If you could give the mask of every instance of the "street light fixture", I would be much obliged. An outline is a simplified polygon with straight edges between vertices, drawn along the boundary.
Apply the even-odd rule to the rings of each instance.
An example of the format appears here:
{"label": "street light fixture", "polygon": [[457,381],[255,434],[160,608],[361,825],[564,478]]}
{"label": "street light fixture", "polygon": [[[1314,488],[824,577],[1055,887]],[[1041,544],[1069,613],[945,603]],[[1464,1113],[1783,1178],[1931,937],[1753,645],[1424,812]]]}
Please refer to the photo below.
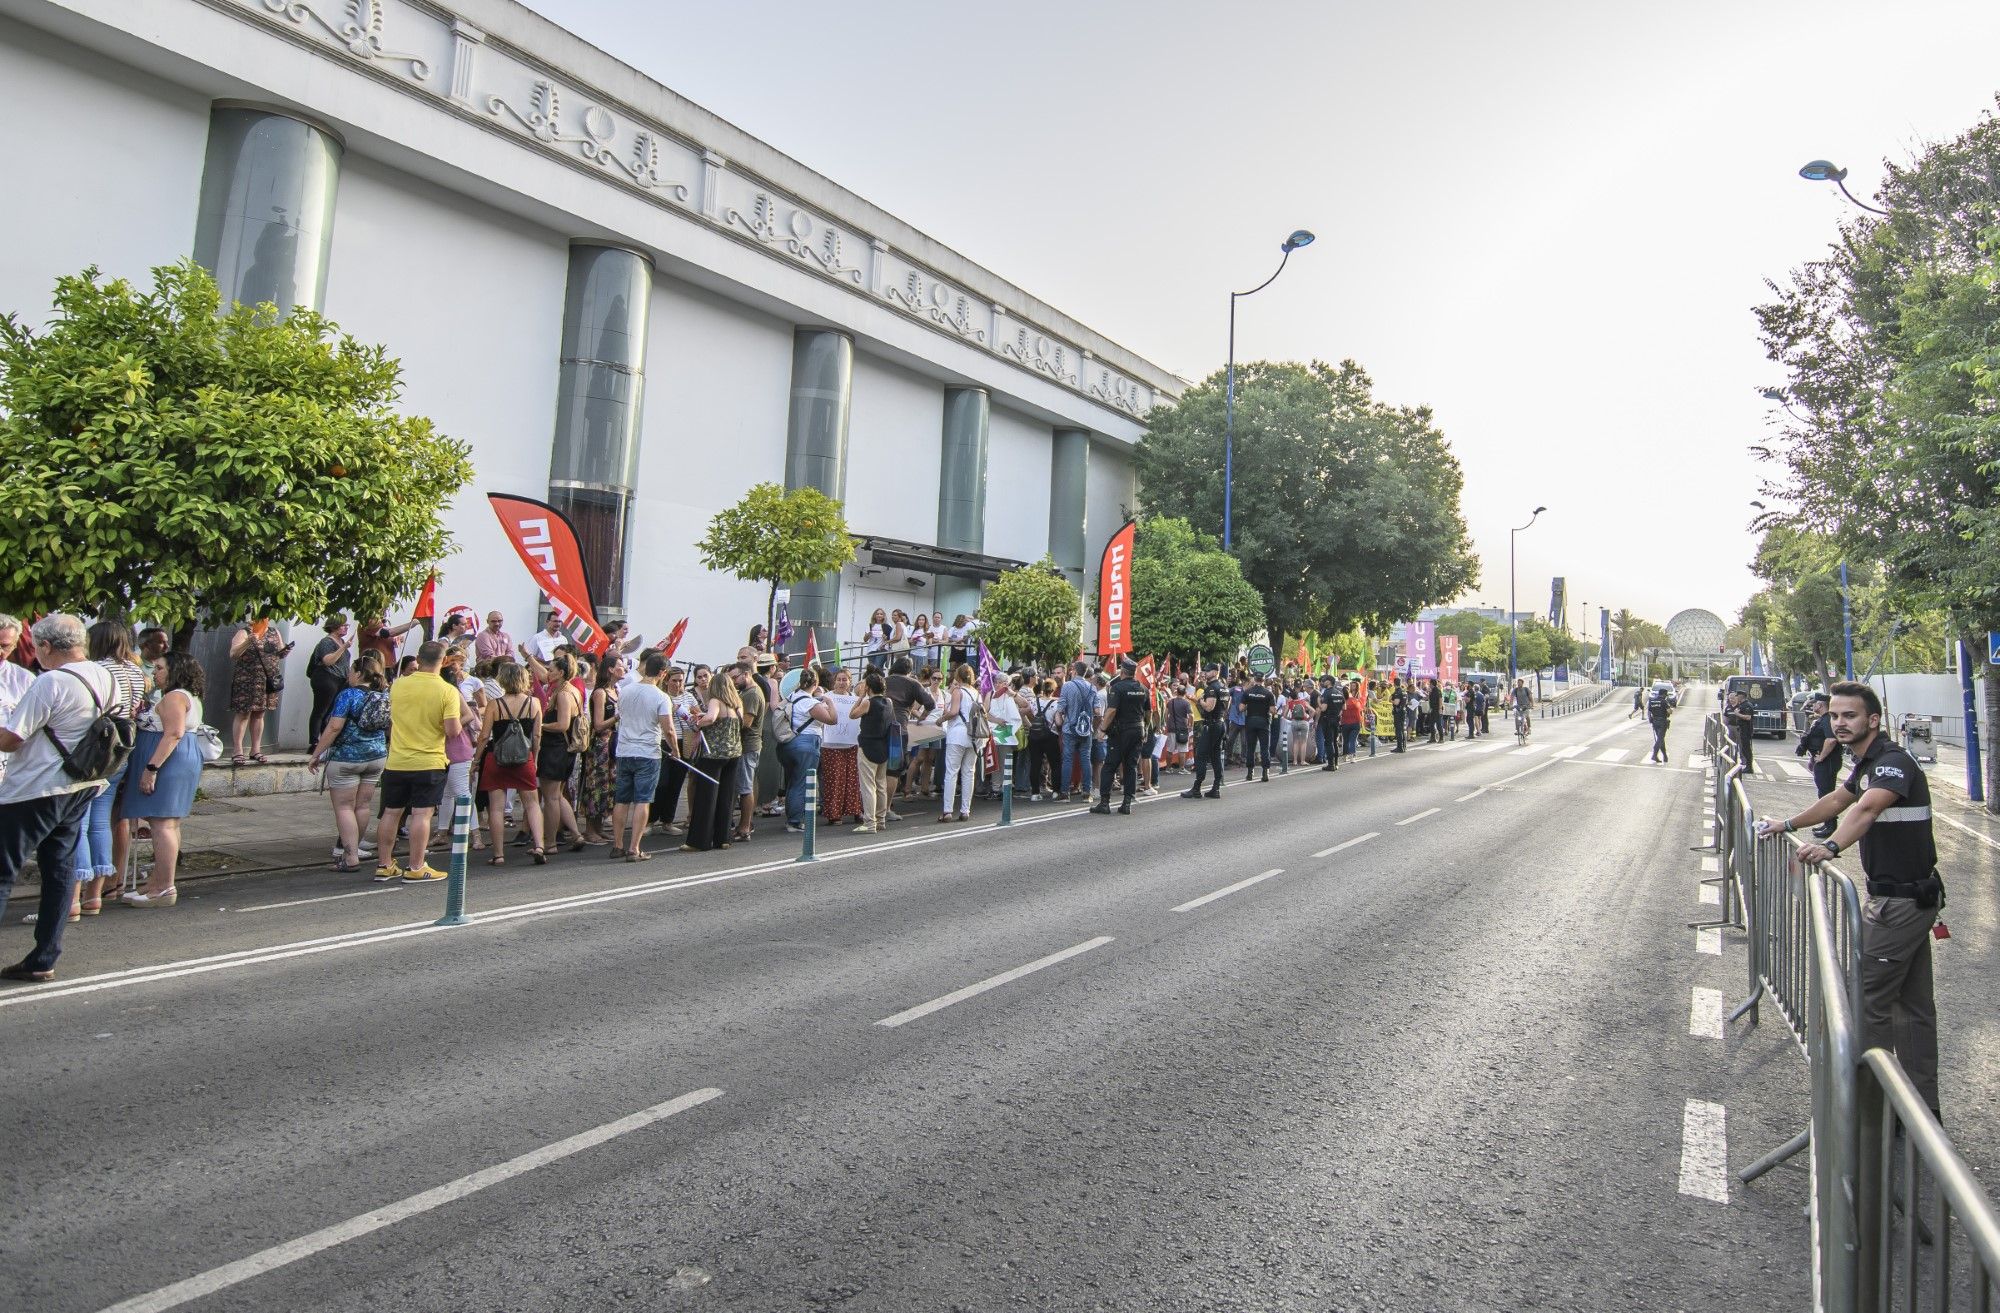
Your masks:
{"label": "street light fixture", "polygon": [[1223,545],[1226,552],[1232,548],[1233,474],[1233,419],[1235,388],[1234,343],[1237,299],[1263,290],[1281,274],[1292,252],[1309,245],[1316,239],[1310,230],[1296,229],[1281,244],[1281,261],[1276,271],[1262,283],[1244,292],[1232,292],[1230,298],[1225,435],[1225,469]]}
{"label": "street light fixture", "polygon": [[1798,172],[1800,177],[1810,181],[1821,182],[1830,181],[1835,183],[1846,198],[1860,209],[1879,215],[1887,216],[1888,212],[1860,201],[1844,184],[1849,172],[1826,160],[1814,160],[1801,167]]}
{"label": "street light fixture", "polygon": [[1534,509],[1529,522],[1510,531],[1510,603],[1508,616],[1510,629],[1510,647],[1509,680],[1518,679],[1518,631],[1516,585],[1516,558],[1515,539],[1518,533],[1532,527],[1538,517],[1548,509],[1544,506],[1539,506]]}

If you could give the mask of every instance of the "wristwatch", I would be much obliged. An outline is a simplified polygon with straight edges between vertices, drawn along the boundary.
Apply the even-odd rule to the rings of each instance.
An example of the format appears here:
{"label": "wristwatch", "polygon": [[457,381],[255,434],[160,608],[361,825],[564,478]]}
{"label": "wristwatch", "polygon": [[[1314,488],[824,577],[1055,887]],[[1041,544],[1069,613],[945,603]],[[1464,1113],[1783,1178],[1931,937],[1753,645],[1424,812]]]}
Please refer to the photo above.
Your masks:
{"label": "wristwatch", "polygon": [[145,771],[158,773],[161,767],[150,762],[145,764],[143,768]]}
{"label": "wristwatch", "polygon": [[1822,842],[1822,846],[1833,856],[1838,856],[1842,850],[1842,846],[1834,839],[1830,837]]}

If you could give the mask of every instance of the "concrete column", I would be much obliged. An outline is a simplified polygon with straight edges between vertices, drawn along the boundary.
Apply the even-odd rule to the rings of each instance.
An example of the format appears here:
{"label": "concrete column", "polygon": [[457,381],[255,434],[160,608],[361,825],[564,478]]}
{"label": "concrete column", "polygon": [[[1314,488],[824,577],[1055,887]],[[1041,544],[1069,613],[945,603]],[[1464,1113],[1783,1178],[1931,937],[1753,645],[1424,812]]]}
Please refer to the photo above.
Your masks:
{"label": "concrete column", "polygon": [[1049,552],[1066,579],[1081,593],[1085,587],[1087,556],[1087,505],[1090,444],[1088,431],[1073,429],[1055,429],[1053,435],[1048,542]]}
{"label": "concrete column", "polygon": [[216,277],[226,309],[234,300],[250,305],[270,301],[286,312],[300,305],[317,311],[323,306],[342,145],[328,131],[294,116],[267,109],[217,104],[212,111],[199,199],[193,257]]}
{"label": "concrete column", "polygon": [[[983,552],[990,405],[986,390],[974,388],[947,388],[944,396],[937,546],[960,551]],[[948,623],[959,613],[971,614],[977,610],[981,596],[979,580],[939,574],[936,578],[934,609],[943,612]]]}
{"label": "concrete column", "polygon": [[[846,334],[824,329],[802,328],[795,331],[784,484],[788,490],[811,487],[836,500],[844,501],[853,364],[853,342]],[[838,574],[821,580],[792,581],[789,613],[795,630],[787,651],[803,652],[809,626],[816,635],[817,649],[830,658],[838,649],[838,611],[840,580]]]}
{"label": "concrete column", "polygon": [[549,478],[550,503],[566,513],[574,525],[600,620],[622,618],[632,489],[635,483],[653,269],[648,258],[623,248],[578,243],[571,246],[563,316],[557,402]]}

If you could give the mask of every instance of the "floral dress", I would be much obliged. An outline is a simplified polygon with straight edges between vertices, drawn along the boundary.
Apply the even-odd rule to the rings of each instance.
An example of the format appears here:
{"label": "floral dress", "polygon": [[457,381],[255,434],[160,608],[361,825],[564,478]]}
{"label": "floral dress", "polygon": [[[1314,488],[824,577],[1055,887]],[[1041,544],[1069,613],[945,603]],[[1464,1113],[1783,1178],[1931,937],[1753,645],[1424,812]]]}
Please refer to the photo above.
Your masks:
{"label": "floral dress", "polygon": [[582,820],[601,824],[610,818],[614,804],[616,725],[618,690],[613,687],[604,689],[605,717],[607,723],[602,732],[594,733],[587,754],[583,757],[580,790],[575,804]]}
{"label": "floral dress", "polygon": [[247,715],[260,713],[276,708],[279,694],[267,692],[266,683],[267,674],[281,674],[284,668],[283,641],[275,624],[266,626],[261,640],[245,626],[247,643],[243,651],[233,662],[231,684],[230,707],[233,714]]}

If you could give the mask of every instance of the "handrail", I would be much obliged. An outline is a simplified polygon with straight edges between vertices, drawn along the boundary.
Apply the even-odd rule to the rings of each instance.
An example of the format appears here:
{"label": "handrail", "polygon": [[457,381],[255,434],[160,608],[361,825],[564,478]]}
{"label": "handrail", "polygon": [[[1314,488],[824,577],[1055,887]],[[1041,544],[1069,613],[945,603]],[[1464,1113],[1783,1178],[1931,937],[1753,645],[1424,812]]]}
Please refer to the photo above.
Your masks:
{"label": "handrail", "polygon": [[[1901,1195],[1889,1184],[1881,1191],[1874,1218],[1868,1218],[1882,1258],[1872,1281],[1875,1310],[1897,1309],[1896,1276],[1902,1275],[1903,1308],[1917,1307],[1920,1274],[1914,1261],[1926,1232],[1935,1256],[1930,1275],[1933,1307],[1949,1307],[1952,1284],[1949,1224],[1956,1220],[1970,1244],[1975,1268],[1974,1307],[1989,1309],[1996,1279],[2000,1279],[2000,1221],[1983,1186],[1959,1154],[1893,1054],[1876,1047],[1862,1055],[1864,1134],[1873,1130],[1880,1158],[1869,1166],[1882,1183],[1894,1183],[1901,1166]],[[1922,1187],[1916,1170],[1921,1165],[1937,1187],[1927,1228],[1918,1213]],[[1902,1213],[1902,1245],[1895,1245],[1895,1214]]]}

